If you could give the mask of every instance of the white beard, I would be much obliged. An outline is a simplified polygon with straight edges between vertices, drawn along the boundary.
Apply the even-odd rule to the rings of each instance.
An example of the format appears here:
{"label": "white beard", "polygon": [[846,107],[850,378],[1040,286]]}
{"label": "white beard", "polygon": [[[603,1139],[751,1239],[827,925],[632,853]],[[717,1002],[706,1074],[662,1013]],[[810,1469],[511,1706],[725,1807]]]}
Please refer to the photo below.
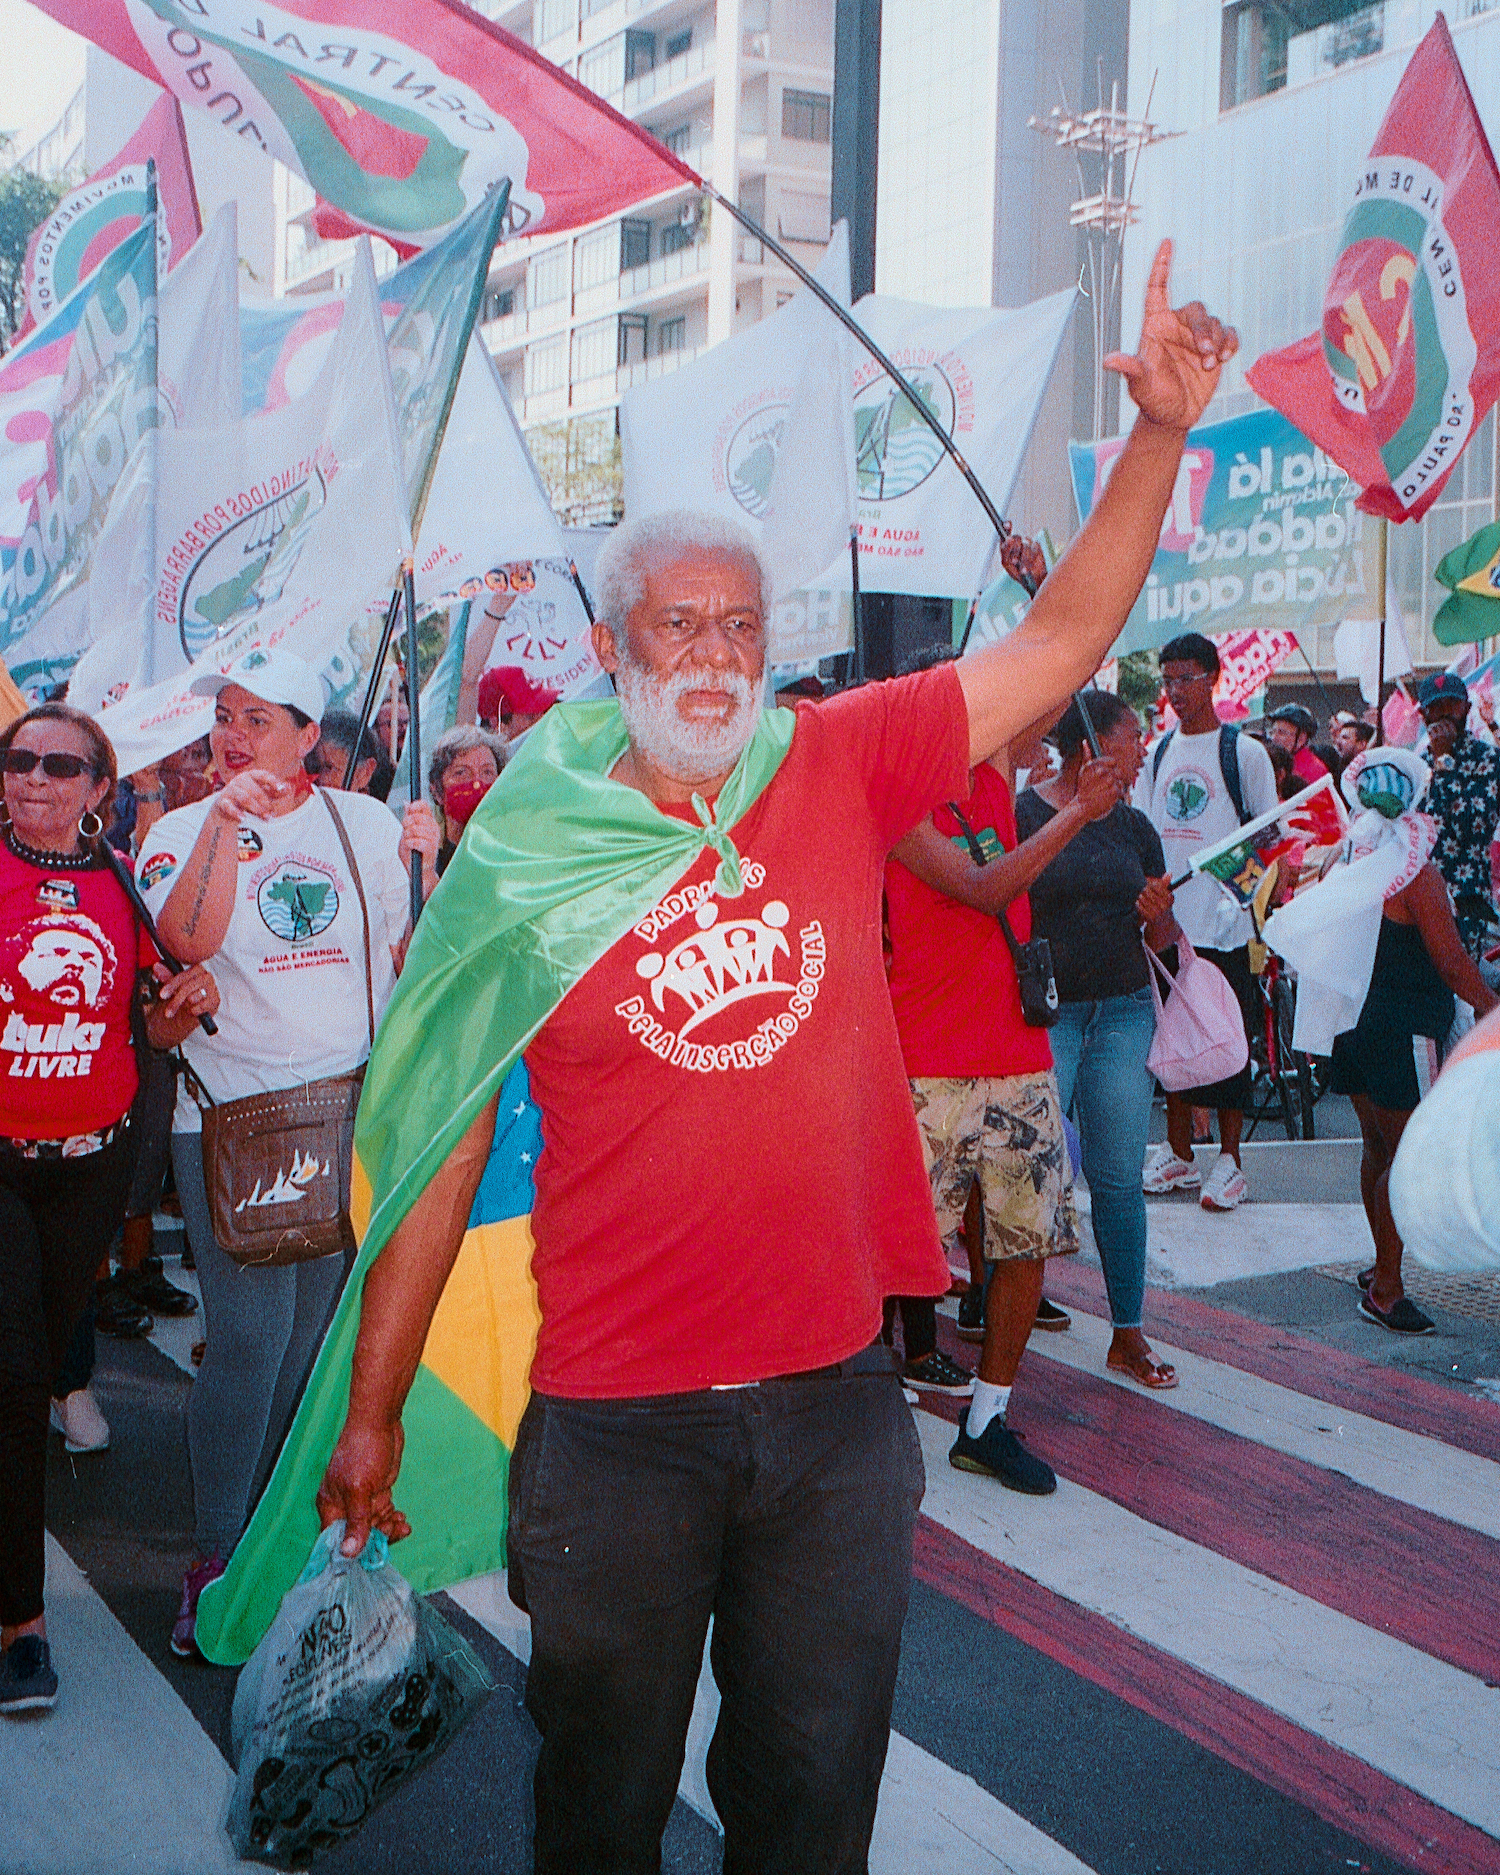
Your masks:
{"label": "white beard", "polygon": [[[666,678],[653,677],[631,657],[622,656],[615,677],[616,689],[630,739],[644,756],[673,780],[689,784],[706,782],[730,770],[754,734],[758,718],[755,689],[743,674],[681,672]],[[690,722],[681,715],[678,705],[686,692],[716,690],[734,699],[734,706],[724,722]]]}

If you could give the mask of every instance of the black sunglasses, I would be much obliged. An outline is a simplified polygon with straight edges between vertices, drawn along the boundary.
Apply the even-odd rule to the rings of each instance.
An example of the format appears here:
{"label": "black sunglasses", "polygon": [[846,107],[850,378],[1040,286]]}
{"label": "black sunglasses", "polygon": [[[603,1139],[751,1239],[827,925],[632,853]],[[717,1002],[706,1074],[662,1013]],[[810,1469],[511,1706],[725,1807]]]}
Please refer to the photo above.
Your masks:
{"label": "black sunglasses", "polygon": [[40,761],[44,774],[50,778],[61,780],[75,779],[86,773],[94,774],[93,765],[87,760],[71,753],[56,751],[39,754],[33,750],[12,747],[6,750],[3,757],[3,771],[8,774],[24,775],[32,772]]}

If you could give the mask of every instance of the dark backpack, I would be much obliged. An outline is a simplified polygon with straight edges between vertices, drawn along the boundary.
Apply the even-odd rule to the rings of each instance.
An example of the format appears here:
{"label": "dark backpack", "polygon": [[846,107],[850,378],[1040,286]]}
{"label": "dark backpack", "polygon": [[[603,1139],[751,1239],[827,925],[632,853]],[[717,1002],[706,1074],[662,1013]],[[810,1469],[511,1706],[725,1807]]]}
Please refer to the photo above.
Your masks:
{"label": "dark backpack", "polygon": [[[1252,817],[1246,810],[1243,794],[1238,752],[1239,729],[1231,724],[1221,724],[1219,729],[1218,758],[1224,785],[1243,827]],[[1152,780],[1154,784],[1159,774],[1168,746],[1176,732],[1175,727],[1163,736],[1154,749],[1152,764]]]}

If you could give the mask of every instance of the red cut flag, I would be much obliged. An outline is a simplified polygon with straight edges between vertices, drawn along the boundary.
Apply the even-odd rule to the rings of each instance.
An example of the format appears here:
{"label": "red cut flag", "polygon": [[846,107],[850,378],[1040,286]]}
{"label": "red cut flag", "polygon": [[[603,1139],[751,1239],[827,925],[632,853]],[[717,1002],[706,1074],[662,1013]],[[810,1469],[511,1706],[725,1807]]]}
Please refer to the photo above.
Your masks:
{"label": "red cut flag", "polygon": [[1358,178],[1325,295],[1322,330],[1283,350],[1263,356],[1246,374],[1251,385],[1362,486],[1358,508],[1396,522],[1420,518],[1436,499],[1467,443],[1500,391],[1500,178],[1442,13],[1411,58]]}
{"label": "red cut flag", "polygon": [[409,255],[450,231],[503,177],[511,182],[506,232],[531,234],[583,225],[698,177],[649,135],[530,47],[456,0],[62,0],[37,0],[42,10],[223,124],[226,131],[286,163],[320,198],[318,229],[327,237],[368,229]]}
{"label": "red cut flag", "polygon": [[159,210],[157,267],[160,278],[182,258],[201,234],[202,228],[180,108],[174,97],[161,97],[116,156],[63,198],[51,215],[32,232],[25,257],[26,316],[16,335],[18,340],[47,320],[104,258],[138,227],[146,209],[146,166],[149,159],[156,162]]}

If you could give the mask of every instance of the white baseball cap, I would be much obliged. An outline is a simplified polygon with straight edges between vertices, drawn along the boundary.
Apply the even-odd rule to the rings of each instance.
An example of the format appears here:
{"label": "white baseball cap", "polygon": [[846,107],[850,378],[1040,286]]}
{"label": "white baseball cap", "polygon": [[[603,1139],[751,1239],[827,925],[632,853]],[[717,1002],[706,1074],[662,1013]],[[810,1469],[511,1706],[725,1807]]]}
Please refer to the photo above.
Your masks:
{"label": "white baseball cap", "polygon": [[325,708],[324,686],[318,674],[298,656],[281,649],[256,648],[246,653],[225,672],[201,676],[190,685],[192,695],[216,696],[225,688],[237,685],[264,702],[295,708],[319,724]]}

